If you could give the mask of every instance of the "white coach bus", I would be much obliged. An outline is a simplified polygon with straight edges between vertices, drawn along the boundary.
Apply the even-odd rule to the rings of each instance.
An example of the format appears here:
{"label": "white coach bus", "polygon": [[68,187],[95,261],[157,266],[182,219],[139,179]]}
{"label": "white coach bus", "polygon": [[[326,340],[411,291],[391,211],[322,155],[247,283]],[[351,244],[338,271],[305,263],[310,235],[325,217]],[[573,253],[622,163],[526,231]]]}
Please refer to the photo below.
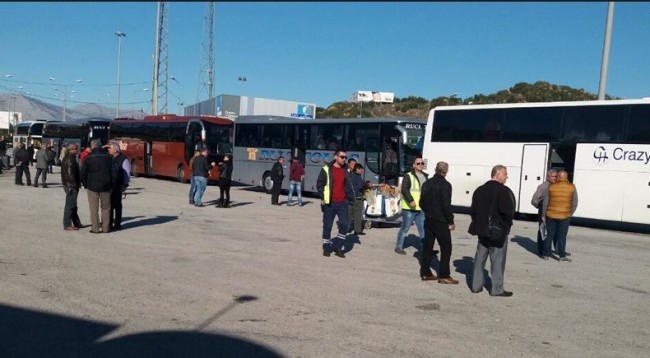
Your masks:
{"label": "white coach bus", "polygon": [[412,160],[422,154],[422,144],[426,120],[413,118],[360,118],[338,119],[301,119],[289,117],[255,115],[253,116],[240,116],[235,120],[234,131],[235,140],[233,152],[233,180],[244,184],[261,186],[269,193],[273,184],[270,175],[271,168],[280,156],[285,156],[283,189],[289,189],[289,167],[292,156],[297,156],[305,168],[305,177],[302,188],[304,192],[317,192],[316,183],[319,172],[324,164],[333,160],[336,149],[343,149],[347,151],[347,157],[355,159],[364,166],[364,179],[373,183],[383,182],[385,172],[383,163],[385,147],[390,146],[396,151],[398,159],[398,174],[400,178],[407,171],[412,170]]}
{"label": "white coach bus", "polygon": [[507,184],[516,196],[516,212],[524,214],[536,214],[537,210],[530,204],[531,198],[538,185],[544,181],[547,168],[564,169],[569,173],[569,180],[575,184],[578,191],[579,203],[575,216],[577,218],[636,224],[650,224],[650,100],[619,100],[452,106],[438,107],[431,110],[426,128],[423,157],[428,168],[432,168],[441,159],[449,163],[450,171],[447,178],[453,185],[452,205],[469,208],[474,190],[490,178],[491,168],[498,163],[508,167],[509,178]]}

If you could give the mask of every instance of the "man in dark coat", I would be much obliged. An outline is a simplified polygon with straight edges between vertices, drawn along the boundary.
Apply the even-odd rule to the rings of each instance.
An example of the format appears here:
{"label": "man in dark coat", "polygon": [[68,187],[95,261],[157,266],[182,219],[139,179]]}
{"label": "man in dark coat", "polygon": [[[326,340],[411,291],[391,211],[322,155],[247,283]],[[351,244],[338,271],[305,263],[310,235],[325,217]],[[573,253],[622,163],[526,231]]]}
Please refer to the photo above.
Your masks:
{"label": "man in dark coat", "polygon": [[90,233],[100,233],[100,220],[98,212],[101,204],[101,226],[103,233],[110,233],[110,216],[111,204],[110,206],[111,193],[118,176],[117,166],[116,168],[113,158],[102,150],[101,141],[97,139],[91,141],[91,153],[84,160],[80,172],[80,178],[82,183],[86,189],[88,198],[92,228]]}
{"label": "man in dark coat", "polygon": [[504,185],[508,177],[507,168],[502,165],[495,165],[491,173],[491,180],[481,186],[474,192],[470,211],[471,221],[468,232],[472,235],[478,236],[478,243],[474,261],[473,276],[471,286],[472,292],[477,293],[483,291],[484,279],[484,269],[486,261],[489,255],[491,263],[491,277],[492,283],[491,296],[511,297],[513,293],[504,290],[504,274],[507,250],[507,236],[504,243],[495,243],[487,238],[488,226],[488,217],[492,215],[499,219],[501,224],[508,233],[513,223],[515,204],[515,198],[512,191]]}
{"label": "man in dark coat", "polygon": [[129,184],[130,178],[129,174],[131,170],[130,162],[125,155],[121,152],[119,144],[112,140],[107,146],[108,152],[113,158],[118,172],[117,179],[114,184],[111,194],[111,213],[110,217],[111,229],[113,231],[121,230],[122,214],[122,196]]}
{"label": "man in dark coat", "polygon": [[78,214],[77,199],[81,183],[80,178],[80,171],[76,156],[78,152],[78,146],[74,143],[68,145],[67,151],[66,155],[61,163],[61,182],[66,195],[63,217],[63,222],[64,230],[69,231],[75,231],[82,227]]}
{"label": "man in dark coat", "polygon": [[[450,259],[452,250],[451,235],[451,231],[455,230],[454,217],[451,207],[452,186],[445,178],[449,170],[448,163],[441,161],[436,164],[434,176],[426,180],[421,188],[420,206],[425,216],[424,224],[425,232],[425,239],[423,245],[423,252],[421,256],[420,267],[420,275],[423,280],[433,280],[437,279],[439,283],[448,284],[458,284],[460,281],[453,279],[450,275]],[[430,267],[432,258],[434,254],[433,246],[436,239],[438,240],[441,255],[439,273],[438,277],[432,274]]]}
{"label": "man in dark coat", "polygon": [[24,148],[24,143],[17,143],[16,149],[14,153],[15,177],[15,185],[24,185],[22,178],[24,172],[26,179],[27,185],[31,187],[31,177],[29,168],[29,164],[30,160],[29,153]]}
{"label": "man in dark coat", "polygon": [[273,186],[271,192],[271,201],[272,205],[279,205],[279,197],[281,189],[283,179],[284,179],[283,169],[283,165],[285,160],[284,156],[280,156],[273,166],[271,170],[271,179],[273,182]]}

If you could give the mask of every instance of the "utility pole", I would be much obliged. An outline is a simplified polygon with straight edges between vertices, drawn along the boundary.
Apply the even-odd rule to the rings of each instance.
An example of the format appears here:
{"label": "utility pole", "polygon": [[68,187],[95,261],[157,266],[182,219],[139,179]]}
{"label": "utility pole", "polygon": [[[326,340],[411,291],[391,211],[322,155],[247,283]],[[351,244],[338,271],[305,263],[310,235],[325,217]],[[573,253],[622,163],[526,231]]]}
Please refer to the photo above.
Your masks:
{"label": "utility pole", "polygon": [[[154,58],[153,84],[152,89],[152,112],[155,116],[160,113],[167,113],[167,105],[168,93],[167,89],[168,81],[168,73],[167,69],[168,61],[168,14],[169,2],[158,2],[157,13],[156,38]],[[163,96],[164,101],[163,106],[159,108],[158,99]]]}
{"label": "utility pole", "polygon": [[207,95],[208,99],[214,98],[214,2],[208,2],[203,27],[203,35],[201,47],[202,53],[201,65],[199,71],[198,85],[196,101],[198,103],[203,93]]}
{"label": "utility pole", "polygon": [[611,38],[611,33],[613,24],[614,8],[614,2],[608,2],[608,11],[606,23],[606,28],[601,69],[599,89],[598,96],[598,100],[605,100],[606,91],[606,87],[608,67],[609,57]]}

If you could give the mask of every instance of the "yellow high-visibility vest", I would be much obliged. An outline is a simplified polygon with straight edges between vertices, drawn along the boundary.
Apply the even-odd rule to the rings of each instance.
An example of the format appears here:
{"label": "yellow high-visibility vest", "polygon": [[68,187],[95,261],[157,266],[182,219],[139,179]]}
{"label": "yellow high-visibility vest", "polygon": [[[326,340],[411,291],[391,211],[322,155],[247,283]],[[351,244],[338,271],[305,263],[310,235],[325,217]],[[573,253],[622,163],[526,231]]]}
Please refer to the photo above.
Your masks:
{"label": "yellow high-visibility vest", "polygon": [[400,201],[400,205],[403,210],[415,210],[420,211],[421,209],[419,204],[421,192],[420,191],[420,184],[416,176],[412,172],[406,173],[410,178],[411,185],[410,188],[410,193],[414,200],[416,204],[415,208],[410,207],[409,202],[407,202],[403,195]]}
{"label": "yellow high-visibility vest", "polygon": [[326,176],[326,182],[323,191],[323,200],[324,204],[328,205],[330,202],[330,195],[329,176],[329,167],[330,166],[326,165],[322,167],[325,172]]}

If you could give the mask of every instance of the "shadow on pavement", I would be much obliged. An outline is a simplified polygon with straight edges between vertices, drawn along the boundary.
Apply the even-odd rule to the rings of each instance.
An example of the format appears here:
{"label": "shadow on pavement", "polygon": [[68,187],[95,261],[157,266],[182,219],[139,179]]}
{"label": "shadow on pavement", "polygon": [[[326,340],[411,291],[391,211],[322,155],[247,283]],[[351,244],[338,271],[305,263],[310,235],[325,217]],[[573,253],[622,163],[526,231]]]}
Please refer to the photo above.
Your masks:
{"label": "shadow on pavement", "polygon": [[157,216],[152,218],[148,218],[136,221],[125,222],[124,218],[121,227],[122,231],[123,230],[129,229],[141,226],[150,226],[154,225],[163,224],[178,219],[178,216]]}
{"label": "shadow on pavement", "polygon": [[516,243],[525,249],[529,252],[535,255],[538,255],[537,248],[537,243],[536,239],[535,241],[527,237],[518,236],[516,235],[510,239],[510,241]]}
{"label": "shadow on pavement", "polygon": [[[0,356],[4,358],[19,357],[23,358],[40,357],[60,358],[107,357],[115,358],[134,357],[142,358],[164,357],[168,358],[185,357],[201,358],[214,357],[254,357],[267,358],[283,357],[281,354],[266,346],[246,339],[219,334],[194,331],[150,331],[126,335],[100,342],[99,339],[120,327],[115,324],[77,318],[5,305],[0,304],[0,338]],[[209,320],[208,324],[239,303],[237,299]]]}

